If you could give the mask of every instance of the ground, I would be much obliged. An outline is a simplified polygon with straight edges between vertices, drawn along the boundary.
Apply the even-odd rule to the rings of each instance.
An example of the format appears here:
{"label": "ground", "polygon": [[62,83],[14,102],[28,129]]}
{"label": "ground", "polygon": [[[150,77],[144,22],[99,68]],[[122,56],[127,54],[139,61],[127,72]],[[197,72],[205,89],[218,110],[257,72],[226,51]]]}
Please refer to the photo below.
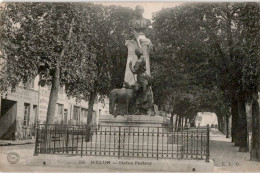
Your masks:
{"label": "ground", "polygon": [[[244,153],[238,152],[238,147],[234,147],[230,140],[230,139],[225,138],[225,136],[215,129],[211,129],[210,138],[210,163],[207,163],[203,160],[181,160],[173,159],[169,160],[163,159],[162,160],[148,159],[125,158],[121,159],[109,157],[99,157],[83,156],[82,158],[79,156],[51,155],[43,155],[33,156],[34,144],[0,146],[0,171],[4,171],[31,172],[94,172],[103,172],[107,171],[116,172],[146,171],[155,172],[208,172],[255,172],[260,170],[260,163],[258,162],[249,161],[249,153]],[[11,152],[16,152],[19,156],[19,161],[15,164],[10,164],[10,157],[8,163],[7,155]]]}
{"label": "ground", "polygon": [[232,144],[230,138],[226,138],[222,133],[215,129],[211,129],[210,138],[210,158],[213,160],[214,164],[214,172],[259,172],[260,170],[260,162],[250,161],[250,156],[249,152],[244,153],[242,152],[238,152],[239,148],[234,146],[233,142]]}

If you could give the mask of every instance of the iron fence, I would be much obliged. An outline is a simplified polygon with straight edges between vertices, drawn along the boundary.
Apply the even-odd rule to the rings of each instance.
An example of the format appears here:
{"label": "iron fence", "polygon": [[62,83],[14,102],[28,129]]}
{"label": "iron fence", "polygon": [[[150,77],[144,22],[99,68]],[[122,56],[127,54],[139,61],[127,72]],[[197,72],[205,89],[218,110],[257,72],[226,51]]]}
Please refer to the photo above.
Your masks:
{"label": "iron fence", "polygon": [[162,158],[173,159],[171,158],[184,159],[205,159],[208,163],[209,159],[209,126],[206,128],[189,128],[177,129],[170,127],[164,127],[116,126],[99,126],[75,125],[71,126],[61,125],[39,125],[37,131],[35,149],[35,155],[42,154],[62,154],[88,156],[107,156],[118,157],[153,158],[157,159]]}

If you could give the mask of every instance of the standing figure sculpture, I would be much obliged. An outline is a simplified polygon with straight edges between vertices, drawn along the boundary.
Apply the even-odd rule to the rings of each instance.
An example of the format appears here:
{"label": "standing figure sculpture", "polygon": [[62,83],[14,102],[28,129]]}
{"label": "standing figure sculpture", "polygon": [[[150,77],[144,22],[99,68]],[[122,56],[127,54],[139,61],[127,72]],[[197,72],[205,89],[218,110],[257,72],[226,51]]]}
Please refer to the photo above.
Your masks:
{"label": "standing figure sculpture", "polygon": [[147,111],[150,111],[150,115],[154,116],[155,115],[154,108],[153,99],[153,95],[151,89],[151,77],[146,72],[146,62],[145,58],[140,50],[136,50],[135,52],[138,58],[138,59],[133,67],[132,68],[132,63],[130,60],[129,66],[130,70],[135,74],[137,75],[137,83],[139,88],[138,89],[136,99],[136,110],[135,114],[147,114]]}

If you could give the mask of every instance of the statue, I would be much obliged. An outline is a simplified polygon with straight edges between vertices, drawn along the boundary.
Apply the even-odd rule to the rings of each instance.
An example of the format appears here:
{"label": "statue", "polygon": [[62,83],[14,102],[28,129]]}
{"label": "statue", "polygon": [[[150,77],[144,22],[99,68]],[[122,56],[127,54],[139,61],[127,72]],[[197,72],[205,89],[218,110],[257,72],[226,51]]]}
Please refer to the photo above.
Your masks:
{"label": "statue", "polygon": [[[135,86],[119,89],[114,89],[110,92],[109,97],[109,113],[113,115],[114,115],[115,118],[118,114],[122,115],[126,114],[130,114],[132,113],[132,109],[134,106],[136,98],[136,93],[138,89],[138,84],[134,85]],[[125,104],[125,111],[122,112],[122,105],[121,107],[119,106],[123,104]],[[120,111],[121,109],[121,113]]]}
{"label": "statue", "polygon": [[136,110],[135,114],[146,114],[149,109],[151,113],[150,115],[154,116],[155,114],[153,100],[153,94],[151,88],[151,76],[146,73],[146,62],[145,58],[140,50],[136,50],[136,54],[138,58],[137,62],[135,63],[134,67],[132,67],[132,63],[130,60],[129,66],[131,71],[135,74],[137,74],[137,79],[138,89],[136,97],[136,106],[137,112]]}
{"label": "statue", "polygon": [[145,37],[145,33],[144,33],[147,27],[151,25],[151,21],[148,19],[143,18],[144,8],[142,6],[138,5],[137,5],[135,9],[135,18],[129,21],[129,25],[133,32],[138,44],[139,48],[141,48],[140,40],[143,39],[143,40],[148,39]]}
{"label": "statue", "polygon": [[[146,38],[145,33],[146,28],[151,25],[151,21],[147,19],[143,18],[143,14],[144,10],[142,6],[136,6],[135,11],[135,18],[129,21],[129,26],[132,30],[133,35],[131,39],[126,41],[126,45],[128,49],[128,55],[124,80],[123,87],[122,89],[115,89],[110,92],[109,97],[110,105],[109,103],[110,113],[116,117],[118,113],[122,115],[127,114],[146,114],[155,115],[154,109],[153,98],[153,94],[151,86],[150,62],[149,59],[149,52],[152,46],[150,39]],[[117,112],[121,111],[121,113]]]}
{"label": "statue", "polygon": [[126,45],[128,49],[128,59],[127,59],[125,75],[124,80],[125,83],[130,85],[134,85],[136,81],[136,75],[132,73],[130,69],[129,68],[129,64],[131,60],[133,66],[138,59],[135,53],[136,48],[137,49],[141,49],[146,60],[146,71],[149,76],[150,74],[150,66],[149,55],[149,51],[152,46],[150,39],[146,38],[145,33],[146,28],[151,25],[151,21],[142,17],[144,16],[142,15],[144,11],[143,7],[138,5],[135,9],[135,18],[129,21],[129,26],[132,30],[133,35],[134,34],[132,39],[126,41]]}

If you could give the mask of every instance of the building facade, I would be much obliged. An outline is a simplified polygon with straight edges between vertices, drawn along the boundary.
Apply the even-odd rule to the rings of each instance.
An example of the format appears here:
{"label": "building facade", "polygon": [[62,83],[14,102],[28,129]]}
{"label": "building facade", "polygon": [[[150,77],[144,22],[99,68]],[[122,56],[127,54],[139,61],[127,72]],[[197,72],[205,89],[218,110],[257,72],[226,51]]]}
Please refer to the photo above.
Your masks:
{"label": "building facade", "polygon": [[[1,106],[0,129],[0,139],[10,139],[15,140],[30,139],[35,136],[35,130],[36,124],[44,124],[46,121],[47,111],[49,100],[50,91],[50,87],[47,86],[43,87],[38,86],[39,77],[36,77],[34,81],[30,83],[25,85],[21,84],[17,87],[15,91],[8,90],[6,94],[1,95]],[[87,124],[88,102],[84,101],[77,102],[75,98],[71,98],[67,97],[64,87],[60,87],[56,107],[55,117],[54,123],[59,124],[73,124],[82,125]],[[106,115],[109,113],[108,108],[108,100],[106,99],[102,101],[96,101],[94,105],[92,123],[94,124],[98,124],[98,117],[101,115]]]}
{"label": "building facade", "polygon": [[202,126],[204,127],[208,125],[212,126],[210,125],[212,125],[216,126],[214,125],[218,125],[218,122],[217,117],[215,113],[207,112],[199,112],[196,117],[195,119],[195,123],[198,128],[198,126]]}

